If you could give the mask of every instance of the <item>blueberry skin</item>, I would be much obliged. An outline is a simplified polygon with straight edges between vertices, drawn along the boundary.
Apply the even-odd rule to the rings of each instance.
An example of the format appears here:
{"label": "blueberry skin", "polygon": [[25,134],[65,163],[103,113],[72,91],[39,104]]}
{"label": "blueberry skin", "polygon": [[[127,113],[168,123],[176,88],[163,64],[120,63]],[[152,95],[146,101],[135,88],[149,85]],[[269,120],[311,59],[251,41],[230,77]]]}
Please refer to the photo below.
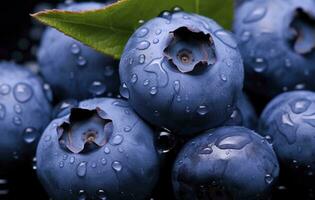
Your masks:
{"label": "blueberry skin", "polygon": [[[47,28],[42,38],[41,44],[38,53],[38,60],[41,72],[44,78],[51,86],[57,101],[65,99],[74,98],[80,100],[86,99],[92,97],[109,95],[118,93],[120,84],[118,72],[118,61],[107,55],[103,55],[75,40],[52,28]],[[89,2],[91,3],[76,3],[63,9],[75,11],[101,8],[103,4]]]}
{"label": "blueberry skin", "polygon": [[[65,116],[52,121],[43,134],[39,143],[37,150],[37,169],[38,177],[48,193],[53,199],[60,200],[67,199],[72,200],[76,200],[84,197],[88,199],[143,199],[149,195],[155,184],[158,178],[159,172],[159,159],[154,142],[153,131],[133,112],[128,103],[122,100],[105,98],[82,101],[76,109],[72,109],[70,115]],[[83,132],[93,133],[93,129],[98,124],[93,121],[80,121],[80,117],[84,118],[86,110],[97,110],[100,116],[105,115],[104,119],[110,119],[113,124],[112,128],[108,128],[107,124],[98,132],[98,136],[94,138],[98,144],[93,146],[87,142],[82,146],[82,142],[85,136]],[[81,131],[71,133],[69,137],[74,141],[72,146],[63,146],[62,138],[59,131],[63,124],[70,120],[71,125],[71,118],[77,120],[75,126]],[[84,147],[79,152],[71,149],[76,146]],[[100,143],[99,138],[105,138],[105,143]]]}
{"label": "blueberry skin", "polygon": [[[131,105],[139,115],[154,125],[167,128],[182,135],[191,134],[220,125],[231,115],[237,99],[241,92],[243,81],[243,67],[241,57],[234,39],[229,33],[212,20],[198,15],[181,12],[164,12],[160,16],[149,21],[136,30],[129,40],[120,61],[119,71],[122,84],[121,93],[123,97],[128,98]],[[202,48],[206,48],[209,55],[204,58]]]}
{"label": "blueberry skin", "polygon": [[250,129],[255,130],[257,126],[257,122],[258,120],[256,112],[253,106],[248,98],[245,94],[242,94],[239,99],[237,103],[237,108],[239,109],[242,119],[242,126],[246,127]]}
{"label": "blueberry skin", "polygon": [[35,74],[25,67],[9,62],[2,62],[0,64],[0,125],[1,129],[0,140],[0,159],[1,167],[5,166],[9,167],[8,162],[15,160],[23,160],[35,155],[35,148],[42,132],[50,120],[51,114],[51,106],[47,96],[49,92],[40,78]]}
{"label": "blueberry skin", "polygon": [[266,199],[269,195],[270,190],[276,181],[279,173],[279,165],[275,154],[270,144],[264,139],[253,131],[243,127],[232,126],[219,128],[215,130],[208,131],[192,140],[187,143],[178,155],[173,168],[173,185],[175,193],[177,199],[185,200],[206,199]]}
{"label": "blueberry skin", "polygon": [[234,28],[235,34],[239,44],[239,47],[243,57],[245,69],[245,87],[253,93],[265,96],[270,98],[284,91],[299,89],[315,89],[315,83],[312,76],[315,72],[315,50],[314,52],[315,41],[313,36],[315,33],[315,2],[311,0],[256,0],[245,2],[237,8],[235,13]]}
{"label": "blueberry skin", "polygon": [[283,167],[290,170],[293,176],[306,178],[308,177],[313,178],[311,175],[315,169],[315,160],[314,156],[315,152],[315,140],[314,135],[315,125],[314,121],[315,105],[315,93],[308,91],[296,91],[294,92],[288,92],[280,95],[270,102],[263,112],[259,124],[259,132],[265,136],[269,136],[272,140],[273,146],[279,159],[283,165]]}

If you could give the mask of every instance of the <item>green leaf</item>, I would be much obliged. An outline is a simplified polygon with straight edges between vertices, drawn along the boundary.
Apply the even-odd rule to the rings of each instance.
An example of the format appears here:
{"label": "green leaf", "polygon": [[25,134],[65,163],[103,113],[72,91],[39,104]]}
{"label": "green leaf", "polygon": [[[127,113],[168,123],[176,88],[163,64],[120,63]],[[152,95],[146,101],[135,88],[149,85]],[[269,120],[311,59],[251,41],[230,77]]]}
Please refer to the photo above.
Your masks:
{"label": "green leaf", "polygon": [[155,17],[165,10],[170,10],[177,6],[188,12],[192,12],[215,19],[220,24],[226,28],[230,27],[232,21],[233,9],[233,0],[121,0],[116,3],[98,10],[94,10],[81,12],[75,12],[55,10],[50,10],[37,13],[32,15],[34,17],[38,20],[61,31],[70,36],[103,53],[119,58],[123,51],[125,45],[131,35],[139,25],[139,21],[142,20],[146,21]]}

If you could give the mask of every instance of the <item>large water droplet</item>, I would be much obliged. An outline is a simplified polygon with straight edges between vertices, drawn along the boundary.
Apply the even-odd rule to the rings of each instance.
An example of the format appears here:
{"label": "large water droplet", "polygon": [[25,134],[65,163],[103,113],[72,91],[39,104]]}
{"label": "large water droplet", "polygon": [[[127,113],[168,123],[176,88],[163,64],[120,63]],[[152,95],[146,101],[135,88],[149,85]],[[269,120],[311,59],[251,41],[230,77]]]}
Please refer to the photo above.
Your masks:
{"label": "large water droplet", "polygon": [[267,11],[266,7],[262,7],[260,6],[250,11],[244,19],[243,22],[246,23],[251,23],[256,22],[260,20],[266,15]]}
{"label": "large water droplet", "polygon": [[245,146],[251,142],[251,138],[247,135],[237,135],[229,136],[229,135],[221,138],[216,142],[216,146],[221,149],[234,149],[238,150],[244,148]]}
{"label": "large water droplet", "polygon": [[114,161],[112,164],[112,168],[116,171],[118,172],[122,170],[122,166],[120,162],[118,161]]}
{"label": "large water droplet", "polygon": [[150,47],[150,42],[146,41],[143,41],[139,43],[137,47],[138,50],[145,50]]}
{"label": "large water droplet", "polygon": [[202,116],[207,114],[209,111],[207,106],[206,105],[202,105],[198,107],[197,112],[198,114]]}
{"label": "large water droplet", "polygon": [[237,44],[233,37],[232,38],[231,34],[223,30],[219,30],[214,33],[215,35],[221,42],[234,49],[237,48]]}
{"label": "large water droplet", "polygon": [[291,103],[290,104],[291,110],[296,114],[300,114],[308,110],[308,109],[312,102],[307,99],[302,99],[304,100],[297,100]]}
{"label": "large water droplet", "polygon": [[129,90],[126,84],[127,83],[122,83],[121,87],[120,88],[120,93],[124,98],[129,99]]}
{"label": "large water droplet", "polygon": [[175,147],[176,143],[176,139],[174,135],[168,130],[166,129],[162,129],[159,133],[157,140],[157,147],[159,152],[162,153],[167,153],[169,152]]}
{"label": "large water droplet", "polygon": [[112,138],[111,143],[111,144],[116,145],[118,145],[122,143],[123,139],[124,139],[122,135],[116,135]]}
{"label": "large water droplet", "polygon": [[0,120],[3,120],[5,117],[6,113],[6,109],[4,105],[2,104],[0,104]]}
{"label": "large water droplet", "polygon": [[80,177],[82,177],[86,175],[87,169],[87,162],[80,162],[77,168],[77,175]]}
{"label": "large water droplet", "polygon": [[0,85],[0,93],[1,95],[5,95],[9,93],[10,93],[11,89],[11,87],[7,84],[4,84]]}
{"label": "large water droplet", "polygon": [[17,83],[19,84],[15,85],[13,93],[15,98],[17,101],[22,103],[26,102],[31,99],[32,95],[33,95],[33,91],[31,87],[28,85],[24,83]]}
{"label": "large water droplet", "polygon": [[147,28],[141,28],[137,33],[137,37],[141,38],[146,36],[149,32],[149,29]]}
{"label": "large water droplet", "polygon": [[71,45],[71,53],[75,55],[79,54],[81,50],[78,44],[74,43]]}
{"label": "large water droplet", "polygon": [[99,96],[105,93],[107,89],[107,88],[105,84],[99,81],[93,81],[89,88],[89,92],[94,95],[97,96]]}
{"label": "large water droplet", "polygon": [[164,19],[171,20],[172,16],[172,13],[168,11],[164,11],[160,13],[159,17],[166,18]]}
{"label": "large water droplet", "polygon": [[37,130],[34,128],[33,128],[29,127],[31,128],[27,128],[24,130],[23,137],[25,142],[28,143],[33,143],[37,138],[39,134]]}

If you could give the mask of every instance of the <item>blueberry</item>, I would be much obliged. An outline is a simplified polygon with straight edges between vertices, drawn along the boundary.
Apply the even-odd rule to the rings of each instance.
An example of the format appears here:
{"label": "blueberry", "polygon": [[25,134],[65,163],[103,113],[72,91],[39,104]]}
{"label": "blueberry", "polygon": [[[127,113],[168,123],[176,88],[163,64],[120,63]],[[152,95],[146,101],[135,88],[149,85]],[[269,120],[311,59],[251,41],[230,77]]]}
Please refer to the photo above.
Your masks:
{"label": "blueberry", "polygon": [[258,121],[256,112],[253,106],[248,98],[245,94],[242,94],[239,99],[237,103],[237,108],[239,109],[241,117],[242,117],[242,125],[250,129],[256,130],[257,122]]}
{"label": "blueberry", "polygon": [[[40,65],[41,72],[44,78],[51,86],[57,100],[73,98],[80,100],[92,97],[109,95],[118,93],[120,82],[118,72],[118,62],[109,56],[101,54],[77,41],[52,28],[47,28],[42,38],[41,45],[38,52],[38,61]],[[74,3],[64,9],[68,10],[76,10],[74,11],[100,8],[104,4],[95,3],[89,2],[91,3]]]}
{"label": "blueberry", "polygon": [[173,170],[173,186],[177,199],[185,200],[204,199],[266,199],[269,195],[270,190],[278,178],[279,170],[278,162],[275,154],[270,144],[260,136],[254,132],[242,127],[233,126],[235,127],[223,127],[216,130],[208,131],[187,143],[177,157]]}
{"label": "blueberry", "polygon": [[315,31],[315,2],[312,0],[256,0],[245,2],[240,6],[236,10],[234,25],[235,32],[244,61],[246,76],[245,87],[253,93],[269,97],[272,97],[284,91],[298,89],[315,89],[315,83],[312,76],[315,72],[314,62],[315,64],[315,41],[314,37]]}
{"label": "blueberry", "polygon": [[122,55],[119,69],[122,83],[121,95],[128,99],[133,108],[145,119],[156,126],[161,126],[180,134],[192,134],[202,130],[221,125],[231,115],[237,99],[241,92],[243,81],[243,69],[242,60],[233,37],[213,20],[198,15],[181,12],[172,13],[165,11],[160,16],[149,21],[136,30],[128,42]]}
{"label": "blueberry", "polygon": [[52,117],[55,118],[59,118],[69,114],[72,108],[77,107],[79,103],[77,100],[73,99],[67,99],[65,100],[64,100],[59,103],[54,107]]}
{"label": "blueberry", "polygon": [[105,98],[99,98],[80,102],[78,106],[71,109],[70,113],[63,117],[55,119],[47,128],[42,136],[37,149],[37,170],[39,178],[49,195],[55,200],[72,199],[143,199],[149,195],[153,188],[158,178],[159,170],[159,157],[154,143],[153,132],[133,111],[130,107],[128,103],[122,100]]}
{"label": "blueberry", "polygon": [[[35,152],[35,147],[43,130],[50,121],[51,113],[51,108],[50,103],[47,97],[48,92],[45,88],[45,86],[40,78],[25,67],[9,62],[0,62],[0,125],[1,129],[0,140],[0,157],[1,167],[10,165],[6,164],[17,159],[20,160],[29,159],[30,156],[34,156]],[[6,163],[5,166],[1,164]]]}
{"label": "blueberry", "polygon": [[278,96],[268,104],[261,117],[259,124],[259,130],[262,135],[270,138],[277,155],[283,166],[283,168],[290,170],[290,174],[296,176],[294,178],[303,177],[304,181],[306,177],[312,178],[314,183],[313,172],[315,169],[315,133],[315,93],[307,91],[297,91],[293,92],[288,92]]}

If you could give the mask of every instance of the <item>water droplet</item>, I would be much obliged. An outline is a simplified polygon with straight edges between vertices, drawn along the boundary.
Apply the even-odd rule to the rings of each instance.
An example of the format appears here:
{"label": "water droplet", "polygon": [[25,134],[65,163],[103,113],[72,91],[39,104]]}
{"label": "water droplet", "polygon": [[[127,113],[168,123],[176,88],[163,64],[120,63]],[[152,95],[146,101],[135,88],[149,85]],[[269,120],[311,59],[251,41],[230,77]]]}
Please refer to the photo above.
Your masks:
{"label": "water droplet", "polygon": [[264,72],[267,68],[267,61],[266,63],[265,59],[261,58],[256,58],[255,61],[254,71],[258,73],[260,73]]}
{"label": "water droplet", "polygon": [[291,108],[292,111],[296,114],[300,114],[308,110],[308,109],[312,102],[307,99],[302,99],[304,100],[299,99],[301,100],[297,100],[289,104]]}
{"label": "water droplet", "polygon": [[185,109],[186,113],[190,113],[191,111],[190,107],[188,106],[186,106]]}
{"label": "water droplet", "polygon": [[109,65],[107,66],[105,66],[105,68],[104,75],[108,77],[112,76],[114,73],[114,67]]}
{"label": "water droplet", "polygon": [[80,177],[82,177],[86,175],[87,169],[87,162],[80,162],[77,168],[77,175]]}
{"label": "water droplet", "polygon": [[126,83],[123,83],[120,88],[120,93],[124,98],[129,99],[129,91],[127,86]]}
{"label": "water droplet", "polygon": [[159,133],[157,140],[158,151],[161,153],[167,153],[171,151],[175,146],[176,142],[176,138],[175,137],[170,131],[166,129],[162,129]]}
{"label": "water droplet", "polygon": [[37,138],[39,134],[37,130],[34,128],[27,128],[24,130],[23,137],[25,142],[28,143],[33,143]]}
{"label": "water droplet", "polygon": [[102,158],[101,161],[102,165],[106,165],[107,163],[107,159],[106,158]]}
{"label": "water droplet", "polygon": [[87,198],[86,194],[84,190],[80,190],[79,193],[78,200],[87,200]]}
{"label": "water droplet", "polygon": [[145,50],[150,47],[150,42],[146,41],[143,41],[139,43],[137,47],[138,50]]}
{"label": "water droplet", "polygon": [[302,84],[297,84],[295,87],[296,90],[301,90],[305,89],[306,85],[305,87],[305,84],[301,83]]}
{"label": "water droplet", "polygon": [[142,53],[139,57],[139,63],[141,64],[145,63],[145,55],[143,54]]}
{"label": "water droplet", "polygon": [[111,152],[109,148],[106,146],[104,149],[104,153],[109,154]]}
{"label": "water droplet", "polygon": [[148,79],[144,80],[143,86],[144,85],[145,86],[149,85],[150,81]]}
{"label": "water droplet", "polygon": [[153,86],[152,88],[151,86],[150,93],[152,95],[156,95],[158,92],[157,87]]}
{"label": "water droplet", "polygon": [[129,126],[125,126],[127,127],[124,127],[124,131],[127,132],[129,132],[133,129]]}
{"label": "water droplet", "polygon": [[78,44],[74,43],[71,45],[71,50],[72,54],[76,55],[80,53],[81,50]]}
{"label": "water droplet", "polygon": [[213,151],[211,147],[205,147],[207,148],[203,148],[200,152],[200,154],[211,154]]}
{"label": "water droplet", "polygon": [[22,112],[22,108],[19,104],[15,104],[17,105],[14,105],[14,110],[17,114],[21,114]]}
{"label": "water droplet", "polygon": [[173,12],[178,12],[182,11],[182,8],[178,6],[176,6],[173,8]]}
{"label": "water droplet", "polygon": [[159,39],[155,38],[153,41],[154,45],[155,44],[159,43]]}
{"label": "water droplet", "polygon": [[204,116],[202,115],[206,115],[209,111],[207,106],[203,105],[202,105],[198,107],[197,112],[198,114]]}
{"label": "water droplet", "polygon": [[137,82],[138,78],[136,74],[132,74],[130,82],[133,84],[135,84]]}
{"label": "water droplet", "polygon": [[164,11],[158,16],[166,19],[168,20],[171,20],[172,16],[172,13],[168,11]]}
{"label": "water droplet", "polygon": [[220,77],[222,81],[226,82],[227,80],[227,78],[225,74],[221,74]]}
{"label": "water droplet", "polygon": [[97,96],[99,96],[105,93],[107,89],[107,88],[105,84],[99,81],[93,81],[89,88],[89,92],[94,95]]}
{"label": "water droplet", "polygon": [[59,167],[62,168],[64,167],[64,162],[62,161],[59,162]]}
{"label": "water droplet", "polygon": [[107,200],[107,198],[105,194],[104,190],[98,190],[97,195],[99,199],[100,200]]}
{"label": "water droplet", "polygon": [[14,117],[13,118],[13,123],[16,125],[21,125],[22,121],[21,118],[20,118],[16,116]]}
{"label": "water droplet", "polygon": [[162,30],[161,29],[157,29],[155,32],[156,35],[160,35],[162,32]]}
{"label": "water droplet", "polygon": [[75,157],[73,156],[71,156],[69,160],[70,164],[74,164],[75,162]]}
{"label": "water droplet", "polygon": [[92,162],[91,165],[92,168],[96,168],[97,167],[97,163],[96,162]]}
{"label": "water droplet", "polygon": [[176,96],[176,101],[179,102],[181,101],[181,96],[179,95]]}
{"label": "water droplet", "polygon": [[246,23],[251,23],[256,22],[260,20],[266,15],[267,11],[266,7],[261,7],[262,6],[255,8],[256,9],[250,11],[244,19],[243,22]]}
{"label": "water droplet", "polygon": [[140,24],[144,24],[145,22],[145,21],[141,19],[137,22]]}
{"label": "water droplet", "polygon": [[271,136],[270,135],[266,135],[265,138],[266,141],[271,144],[273,140]]}
{"label": "water droplet", "polygon": [[137,37],[141,38],[146,36],[149,32],[149,29],[147,28],[141,28],[137,33]]}
{"label": "water droplet", "polygon": [[82,67],[83,65],[84,67],[87,63],[87,60],[82,56],[79,56],[77,59],[77,64]]}
{"label": "water droplet", "polygon": [[285,65],[288,69],[289,68],[292,66],[292,63],[290,59],[285,59]]}
{"label": "water droplet", "polygon": [[121,144],[124,138],[122,138],[124,137],[120,135],[116,135],[112,138],[111,143],[113,145],[117,145]]}
{"label": "water droplet", "polygon": [[266,174],[265,176],[265,180],[267,184],[271,184],[273,182],[273,178],[270,174]]}
{"label": "water droplet", "polygon": [[6,113],[6,109],[4,105],[2,104],[0,104],[0,120],[3,120],[5,117]]}
{"label": "water droplet", "polygon": [[31,99],[32,95],[33,95],[33,91],[31,87],[28,85],[24,83],[18,83],[14,88],[13,94],[14,94],[15,99],[19,102],[23,103],[26,102]]}
{"label": "water droplet", "polygon": [[176,80],[174,82],[174,89],[177,94],[179,93],[180,89],[180,81]]}
{"label": "water droplet", "polygon": [[187,15],[183,15],[183,19],[187,20],[191,18]]}
{"label": "water droplet", "polygon": [[248,42],[249,41],[251,37],[251,33],[248,31],[244,31],[241,36],[241,41],[244,42]]}
{"label": "water droplet", "polygon": [[44,138],[44,139],[45,142],[49,142],[51,140],[51,136],[50,135],[46,135]]}
{"label": "water droplet", "polygon": [[0,87],[0,93],[1,95],[5,95],[9,93],[10,93],[11,89],[11,87],[7,84],[2,84]]}
{"label": "water droplet", "polygon": [[216,146],[221,149],[236,149],[238,150],[243,148],[248,144],[251,142],[251,138],[247,135],[232,135],[234,136],[225,135],[224,137],[220,138],[216,141]]}
{"label": "water droplet", "polygon": [[53,93],[51,89],[50,85],[45,83],[43,86],[43,88],[45,95],[48,100],[48,101],[52,102],[53,100]]}
{"label": "water droplet", "polygon": [[118,161],[114,161],[112,164],[112,168],[116,171],[118,172],[122,170],[122,166],[120,162]]}
{"label": "water droplet", "polygon": [[226,31],[222,30],[219,30],[214,33],[217,38],[223,43],[232,48],[235,49],[237,48],[237,44],[233,37],[232,38],[231,34]]}

